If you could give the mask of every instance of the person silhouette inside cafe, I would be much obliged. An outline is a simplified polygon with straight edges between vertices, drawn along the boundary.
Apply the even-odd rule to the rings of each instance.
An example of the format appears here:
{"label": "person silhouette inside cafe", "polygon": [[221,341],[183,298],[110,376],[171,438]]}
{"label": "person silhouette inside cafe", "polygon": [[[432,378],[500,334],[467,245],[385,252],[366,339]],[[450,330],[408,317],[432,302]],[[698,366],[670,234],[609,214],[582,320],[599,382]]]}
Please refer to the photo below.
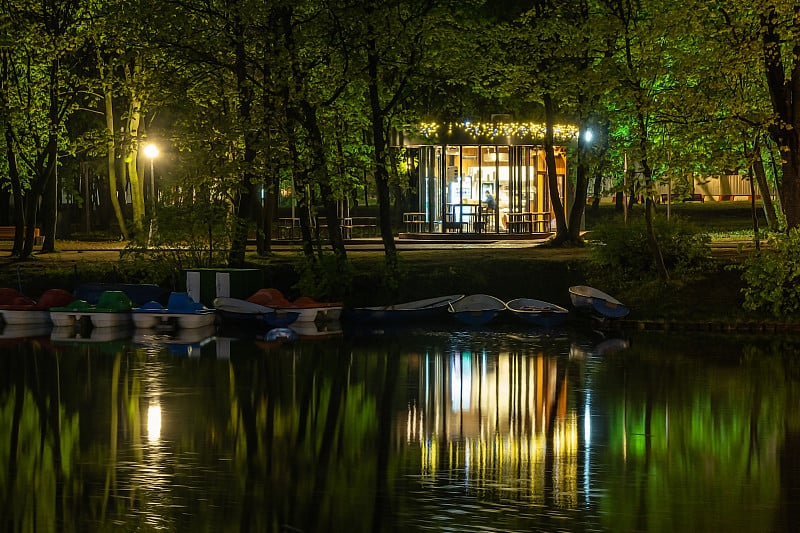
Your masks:
{"label": "person silhouette inside cafe", "polygon": [[485,195],[484,202],[488,211],[493,211],[495,208],[495,200],[489,190],[485,190]]}

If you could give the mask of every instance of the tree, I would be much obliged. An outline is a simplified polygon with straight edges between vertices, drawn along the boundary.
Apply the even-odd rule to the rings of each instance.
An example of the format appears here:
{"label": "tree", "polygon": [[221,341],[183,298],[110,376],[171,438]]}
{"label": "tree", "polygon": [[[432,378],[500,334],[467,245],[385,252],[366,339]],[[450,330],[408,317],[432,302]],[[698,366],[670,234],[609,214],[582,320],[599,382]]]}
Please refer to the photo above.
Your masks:
{"label": "tree", "polygon": [[662,60],[665,54],[665,44],[669,42],[670,20],[669,10],[657,0],[639,4],[635,9],[628,3],[615,0],[604,1],[609,18],[618,26],[618,52],[615,63],[616,67],[615,92],[611,101],[616,110],[615,116],[618,122],[626,122],[631,139],[622,139],[630,156],[636,163],[638,170],[634,175],[636,179],[636,190],[644,199],[647,240],[661,280],[666,281],[669,277],[653,227],[654,196],[653,150],[656,127],[655,117],[659,109],[659,94],[670,91],[673,81],[669,74],[669,65]]}
{"label": "tree", "polygon": [[791,3],[781,4],[765,0],[760,0],[755,2],[748,2],[744,12],[756,16],[761,24],[761,39],[764,69],[767,84],[775,120],[768,127],[770,135],[779,148],[781,155],[782,178],[779,184],[782,203],[788,229],[800,227],[800,114],[796,111],[800,100],[800,10]]}
{"label": "tree", "polygon": [[67,119],[74,111],[79,92],[75,82],[82,63],[86,58],[85,26],[88,22],[86,7],[74,0],[47,0],[39,4],[30,4],[26,2],[9,2],[3,14],[2,26],[8,28],[7,39],[3,44],[3,98],[7,158],[16,169],[8,177],[19,182],[11,184],[13,189],[24,196],[24,201],[15,207],[24,211],[24,215],[17,217],[17,233],[25,229],[24,241],[21,248],[14,248],[20,257],[30,257],[34,246],[34,231],[39,221],[39,206],[44,207],[41,219],[44,240],[42,251],[54,251],[57,207],[59,152],[67,150],[64,127]]}
{"label": "tree", "polygon": [[[366,92],[366,104],[371,123],[370,127],[373,161],[373,172],[377,189],[380,214],[380,230],[389,271],[394,273],[397,268],[397,253],[393,232],[393,222],[397,217],[392,216],[390,182],[390,162],[388,156],[388,134],[393,124],[392,117],[402,112],[404,105],[413,93],[415,79],[419,74],[425,51],[432,50],[426,36],[432,32],[432,22],[436,20],[435,9],[436,2],[429,0],[391,0],[379,3],[367,1],[361,7],[356,23],[363,28],[363,54],[362,60]],[[395,203],[399,203],[401,198],[395,197]]]}

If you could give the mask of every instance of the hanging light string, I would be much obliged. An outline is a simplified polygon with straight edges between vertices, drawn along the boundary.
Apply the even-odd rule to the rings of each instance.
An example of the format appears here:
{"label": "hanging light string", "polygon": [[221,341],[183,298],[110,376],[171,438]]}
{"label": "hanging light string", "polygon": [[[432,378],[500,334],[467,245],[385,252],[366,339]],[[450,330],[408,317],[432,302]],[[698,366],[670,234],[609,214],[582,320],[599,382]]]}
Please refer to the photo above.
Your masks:
{"label": "hanging light string", "polygon": [[[420,132],[423,137],[428,138],[435,137],[441,130],[445,130],[449,136],[456,132],[463,132],[475,138],[481,137],[493,140],[497,137],[506,137],[510,136],[523,137],[544,138],[546,131],[546,125],[529,122],[520,123],[516,122],[510,123],[497,122],[475,123],[468,121],[459,123],[449,122],[442,124],[431,122],[420,123]],[[554,141],[568,141],[577,139],[579,128],[573,125],[557,124],[553,126]]]}

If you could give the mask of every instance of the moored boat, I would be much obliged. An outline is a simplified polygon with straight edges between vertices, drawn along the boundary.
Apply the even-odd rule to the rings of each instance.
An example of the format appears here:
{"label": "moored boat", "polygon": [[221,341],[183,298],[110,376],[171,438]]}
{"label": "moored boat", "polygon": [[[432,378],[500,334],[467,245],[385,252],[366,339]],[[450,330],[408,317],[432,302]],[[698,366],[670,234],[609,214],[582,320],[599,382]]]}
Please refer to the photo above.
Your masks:
{"label": "moored boat", "polygon": [[213,324],[216,317],[214,309],[209,309],[201,303],[196,302],[185,292],[172,292],[169,297],[167,305],[163,306],[159,302],[151,301],[140,307],[132,309],[132,318],[136,328],[149,329],[164,325],[173,325],[181,329],[201,328]]}
{"label": "moored boat", "polygon": [[166,302],[169,294],[168,290],[156,285],[146,284],[106,283],[86,283],[78,286],[75,290],[74,296],[76,300],[83,300],[91,304],[98,304],[99,300],[103,293],[110,291],[118,291],[124,293],[135,307],[141,306],[151,301],[156,301],[162,303]]}
{"label": "moored boat", "polygon": [[272,328],[281,328],[289,325],[296,321],[300,313],[296,311],[279,310],[245,300],[228,297],[217,297],[212,304],[223,322],[241,325],[265,325]]}
{"label": "moored boat", "polygon": [[22,294],[17,290],[12,288],[6,287],[0,287],[0,305],[13,305],[18,298],[27,298]]}
{"label": "moored boat", "polygon": [[574,286],[569,288],[570,299],[574,307],[579,311],[593,315],[602,318],[621,318],[625,316],[630,312],[629,308],[613,297],[597,289],[587,286]]}
{"label": "moored boat", "polygon": [[540,300],[528,298],[518,298],[507,302],[507,308],[518,318],[528,323],[543,327],[554,327],[563,324],[567,319],[569,312],[568,310],[555,304]]}
{"label": "moored boat", "polygon": [[343,317],[347,320],[358,323],[406,323],[430,319],[442,316],[446,313],[449,305],[464,297],[463,293],[413,301],[398,304],[383,306],[344,308]]}
{"label": "moored boat", "polygon": [[91,321],[92,326],[96,328],[123,326],[128,325],[131,321],[131,300],[121,291],[105,291],[98,299],[97,305],[93,305],[84,300],[76,300],[65,306],[51,308],[50,317],[55,327],[68,327],[87,319]]}
{"label": "moored boat", "polygon": [[65,290],[59,289],[50,289],[43,292],[39,299],[35,301],[27,297],[21,295],[15,298],[12,303],[0,305],[0,316],[6,325],[43,324],[48,325],[50,322],[50,308],[64,306],[75,300],[74,296]]}
{"label": "moored boat", "polygon": [[463,323],[470,325],[483,325],[491,321],[500,313],[506,309],[506,304],[501,300],[493,296],[486,294],[472,294],[464,297],[450,304],[448,310],[456,318]]}
{"label": "moored boat", "polygon": [[339,321],[343,305],[339,302],[319,302],[305,296],[289,302],[279,289],[272,288],[261,289],[247,298],[247,301],[271,308],[280,313],[298,313],[296,322],[316,322]]}

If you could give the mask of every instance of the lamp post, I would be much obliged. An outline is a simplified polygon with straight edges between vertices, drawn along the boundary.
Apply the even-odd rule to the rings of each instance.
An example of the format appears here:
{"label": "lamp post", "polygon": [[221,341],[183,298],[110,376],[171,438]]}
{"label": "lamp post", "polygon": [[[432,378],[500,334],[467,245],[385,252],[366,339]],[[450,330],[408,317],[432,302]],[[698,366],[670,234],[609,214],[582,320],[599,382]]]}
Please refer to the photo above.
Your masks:
{"label": "lamp post", "polygon": [[148,240],[148,247],[152,246],[153,239],[157,230],[156,227],[156,200],[154,182],[154,159],[160,154],[157,146],[151,143],[145,146],[144,151],[145,156],[150,159],[150,176],[151,198],[152,203],[151,210],[151,219]]}
{"label": "lamp post", "polygon": [[145,145],[144,152],[145,156],[150,160],[150,184],[151,190],[152,212],[152,216],[155,217],[156,195],[154,184],[154,160],[159,154],[159,150],[156,145],[152,144]]}

